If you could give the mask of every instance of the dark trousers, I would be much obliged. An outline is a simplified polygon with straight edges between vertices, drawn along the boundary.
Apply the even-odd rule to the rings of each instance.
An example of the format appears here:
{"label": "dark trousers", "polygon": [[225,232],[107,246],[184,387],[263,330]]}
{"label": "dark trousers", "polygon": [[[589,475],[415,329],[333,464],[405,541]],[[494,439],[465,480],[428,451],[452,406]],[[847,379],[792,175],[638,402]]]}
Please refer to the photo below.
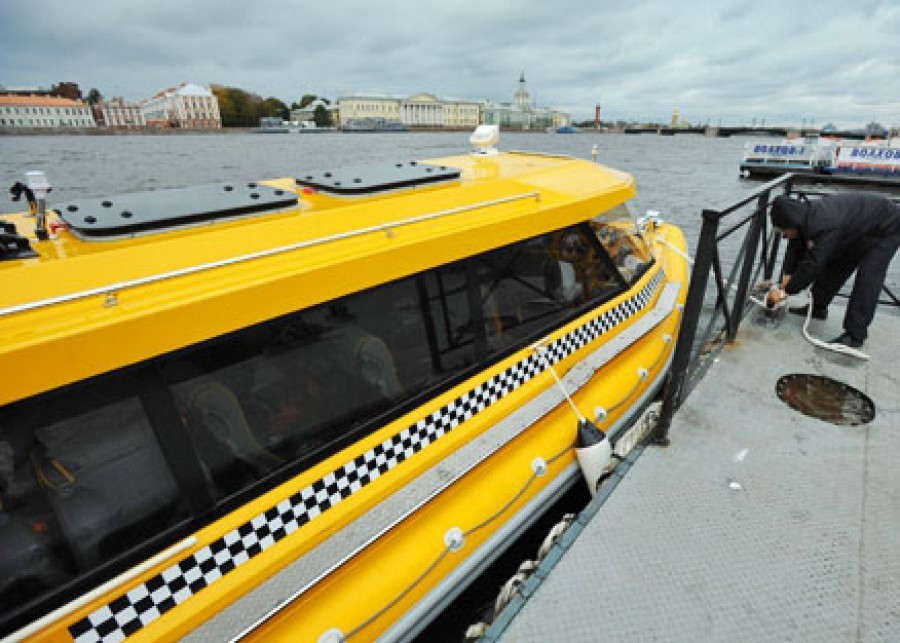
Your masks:
{"label": "dark trousers", "polygon": [[866,339],[867,329],[873,319],[888,267],[900,244],[900,234],[878,239],[870,239],[864,252],[849,252],[830,260],[811,288],[815,309],[825,309],[843,285],[856,270],[856,276],[848,304],[843,324],[845,330],[856,339]]}

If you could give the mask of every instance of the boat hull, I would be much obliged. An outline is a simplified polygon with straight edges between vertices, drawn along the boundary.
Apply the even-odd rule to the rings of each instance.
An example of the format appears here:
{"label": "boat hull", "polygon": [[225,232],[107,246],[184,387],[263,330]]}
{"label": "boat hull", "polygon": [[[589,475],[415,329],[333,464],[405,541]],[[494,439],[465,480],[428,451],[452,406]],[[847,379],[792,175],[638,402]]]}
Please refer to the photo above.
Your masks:
{"label": "boat hull", "polygon": [[[19,376],[0,392],[0,423],[25,439],[20,478],[34,479],[9,506],[49,508],[36,522],[31,512],[12,515],[39,535],[27,542],[41,553],[48,523],[74,560],[53,570],[61,589],[33,595],[18,619],[14,640],[275,640],[410,638],[577,479],[575,445],[578,423],[588,417],[614,441],[650,402],[667,374],[689,278],[684,237],[676,227],[655,221],[637,226],[622,204],[635,193],[632,177],[583,161],[535,154],[460,157],[349,175],[352,193],[331,173],[265,182],[273,200],[255,183],[248,184],[253,211],[242,204],[181,212],[152,195],[70,204],[51,240],[35,240],[28,216],[13,219],[36,252],[0,262],[11,284],[27,274],[30,287],[0,294],[0,367]],[[0,550],[0,564],[26,581],[44,570]],[[95,218],[90,208],[117,213],[108,203],[128,203],[128,216]],[[20,534],[0,524],[2,543],[19,543]],[[272,403],[268,390],[289,391],[289,404]],[[238,191],[228,185],[213,190],[229,203]],[[0,584],[0,599],[13,595]]]}
{"label": "boat hull", "polygon": [[[407,501],[418,492],[421,502],[398,522],[368,531],[363,525],[372,518],[370,514],[343,529],[365,534],[359,549],[348,552],[344,560],[330,562],[338,567],[316,583],[299,581],[289,570],[229,609],[246,614],[252,604],[270,604],[275,596],[279,608],[267,612],[242,634],[249,640],[279,640],[316,639],[329,630],[369,641],[386,634],[385,640],[407,640],[513,541],[514,537],[536,519],[558,490],[581,482],[574,454],[577,419],[547,369],[512,394],[528,401],[504,400],[498,408],[470,421],[481,435],[448,455],[435,448],[430,465],[394,493]],[[612,409],[600,424],[614,439],[648,403],[666,375],[680,320],[679,304],[683,303],[682,281],[673,283],[660,271],[634,296],[618,304],[626,308],[649,296],[641,317],[616,334],[574,353],[554,367],[563,374],[563,384],[580,409]],[[235,634],[218,628],[228,621],[227,616],[210,621],[188,637],[196,641]],[[465,536],[458,551],[448,545],[448,535],[456,530]],[[301,557],[292,565],[309,575],[310,562]],[[588,321],[562,334],[557,340],[581,333]],[[535,474],[535,461],[548,463],[545,474]],[[687,277],[677,265],[670,267],[675,276]],[[501,408],[508,403],[513,410],[507,416]],[[384,513],[397,515],[398,509],[384,508]],[[290,592],[299,585],[304,591]]]}

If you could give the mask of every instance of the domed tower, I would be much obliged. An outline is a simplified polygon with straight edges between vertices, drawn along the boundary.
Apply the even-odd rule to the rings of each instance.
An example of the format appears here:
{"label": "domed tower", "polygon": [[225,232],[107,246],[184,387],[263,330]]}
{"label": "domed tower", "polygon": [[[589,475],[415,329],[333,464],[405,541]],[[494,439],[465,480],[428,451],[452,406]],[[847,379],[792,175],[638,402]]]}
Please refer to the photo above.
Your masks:
{"label": "domed tower", "polygon": [[526,88],[526,84],[524,76],[524,72],[522,72],[518,83],[518,87],[515,93],[514,98],[515,104],[518,109],[523,112],[529,110],[530,106],[530,96]]}

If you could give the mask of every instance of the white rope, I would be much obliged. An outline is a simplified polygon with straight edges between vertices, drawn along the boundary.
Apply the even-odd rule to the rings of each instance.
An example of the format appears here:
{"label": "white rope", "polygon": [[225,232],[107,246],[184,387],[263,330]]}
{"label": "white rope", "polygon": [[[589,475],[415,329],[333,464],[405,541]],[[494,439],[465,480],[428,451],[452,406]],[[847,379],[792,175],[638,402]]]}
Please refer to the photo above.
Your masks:
{"label": "white rope", "polygon": [[[805,321],[802,329],[802,333],[806,341],[819,348],[863,360],[869,360],[871,356],[859,350],[842,344],[825,342],[809,335],[808,328],[812,317],[813,307],[813,296],[811,291],[809,291],[809,300],[807,304],[807,312]],[[752,296],[747,298],[758,306],[768,309],[767,301],[762,301]],[[776,304],[776,309],[786,305],[786,297],[782,297],[778,304]]]}
{"label": "white rope", "polygon": [[538,551],[537,560],[534,565],[535,570],[540,562],[544,559],[551,549],[568,528],[575,519],[575,514],[569,513],[564,515],[563,519],[553,527],[545,538],[541,546]]}
{"label": "white rope", "polygon": [[809,300],[806,319],[802,329],[803,334],[806,340],[815,346],[837,353],[846,355],[863,360],[869,360],[870,356],[864,352],[842,344],[834,343],[828,343],[817,339],[809,335],[808,328],[812,316],[813,308],[813,296],[811,290],[809,293]]}
{"label": "white rope", "polygon": [[656,239],[659,242],[665,245],[688,262],[689,265],[694,266],[694,259],[692,258],[686,253],[676,246],[670,242],[663,236],[657,236]]}
{"label": "white rope", "polygon": [[[502,585],[494,604],[492,622],[502,612],[521,590],[529,578],[538,568],[552,548],[576,519],[576,514],[568,513],[549,531],[538,550],[535,560],[527,559],[521,563],[516,573]],[[465,640],[476,641],[484,636],[490,628],[491,623],[484,621],[468,626]]]}
{"label": "white rope", "polygon": [[465,641],[475,641],[483,637],[488,631],[491,624],[484,622],[479,622],[468,627],[465,634]]}
{"label": "white rope", "polygon": [[642,415],[632,428],[623,435],[618,438],[613,449],[613,455],[620,459],[624,460],[638,444],[644,441],[650,434],[657,424],[661,410],[662,403],[657,401],[652,403]]}
{"label": "white rope", "polygon": [[546,347],[539,342],[531,345],[531,347],[537,354],[539,358],[550,372],[556,381],[559,388],[562,392],[577,418],[581,422],[587,421],[586,417],[580,412],[555,369],[545,355]]}

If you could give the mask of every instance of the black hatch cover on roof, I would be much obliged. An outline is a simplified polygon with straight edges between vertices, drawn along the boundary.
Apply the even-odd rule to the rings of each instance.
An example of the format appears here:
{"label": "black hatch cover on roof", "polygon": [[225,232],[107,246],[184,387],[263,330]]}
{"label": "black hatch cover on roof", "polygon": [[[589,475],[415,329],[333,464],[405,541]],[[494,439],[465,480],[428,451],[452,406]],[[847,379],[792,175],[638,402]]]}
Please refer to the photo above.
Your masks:
{"label": "black hatch cover on roof", "polygon": [[297,205],[298,199],[296,192],[277,189],[251,182],[247,183],[221,184],[127,194],[75,201],[55,208],[71,230],[85,238],[114,237],[161,230],[184,225],[214,221],[242,215],[266,212]]}
{"label": "black hatch cover on roof", "polygon": [[365,165],[305,173],[296,179],[297,185],[312,188],[319,191],[348,196],[370,194],[383,191],[402,189],[438,182],[459,179],[461,171],[456,168],[412,161],[411,162]]}

